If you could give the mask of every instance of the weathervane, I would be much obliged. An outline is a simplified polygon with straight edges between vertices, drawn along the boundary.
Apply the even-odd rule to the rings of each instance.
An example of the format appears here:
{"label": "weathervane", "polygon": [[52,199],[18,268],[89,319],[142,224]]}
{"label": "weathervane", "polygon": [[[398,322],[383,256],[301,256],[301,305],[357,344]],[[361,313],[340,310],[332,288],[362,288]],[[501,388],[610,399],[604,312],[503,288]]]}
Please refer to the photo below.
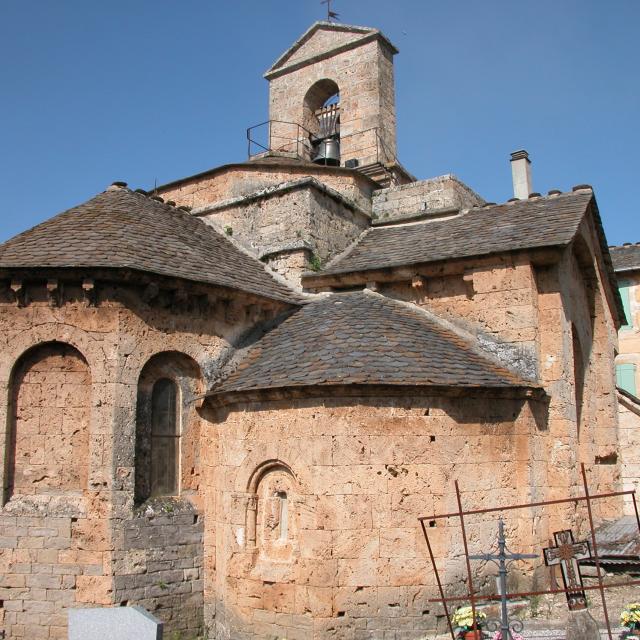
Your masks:
{"label": "weathervane", "polygon": [[332,2],[335,0],[321,0],[321,4],[327,4],[327,21],[329,22],[333,21],[337,21],[339,17],[339,13],[332,11]]}

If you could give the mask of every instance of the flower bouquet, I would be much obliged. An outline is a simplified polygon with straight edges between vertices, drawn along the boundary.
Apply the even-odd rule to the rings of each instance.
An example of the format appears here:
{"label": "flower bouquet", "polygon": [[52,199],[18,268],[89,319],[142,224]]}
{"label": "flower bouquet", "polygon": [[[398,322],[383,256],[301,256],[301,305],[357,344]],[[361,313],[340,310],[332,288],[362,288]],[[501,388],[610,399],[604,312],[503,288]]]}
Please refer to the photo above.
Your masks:
{"label": "flower bouquet", "polygon": [[628,628],[633,636],[640,636],[640,601],[626,605],[625,609],[621,612],[620,621],[622,625]]}
{"label": "flower bouquet", "polygon": [[[510,632],[510,640],[524,640],[523,636],[519,634],[514,632]],[[502,632],[497,630],[492,638],[492,640],[503,640]]]}
{"label": "flower bouquet", "polygon": [[458,635],[458,637],[470,640],[479,640],[481,636],[480,630],[484,621],[486,618],[486,614],[476,609],[475,614],[475,622],[477,631],[474,631],[474,624],[473,611],[471,606],[465,606],[457,609],[452,616],[451,621],[455,627],[455,631]]}

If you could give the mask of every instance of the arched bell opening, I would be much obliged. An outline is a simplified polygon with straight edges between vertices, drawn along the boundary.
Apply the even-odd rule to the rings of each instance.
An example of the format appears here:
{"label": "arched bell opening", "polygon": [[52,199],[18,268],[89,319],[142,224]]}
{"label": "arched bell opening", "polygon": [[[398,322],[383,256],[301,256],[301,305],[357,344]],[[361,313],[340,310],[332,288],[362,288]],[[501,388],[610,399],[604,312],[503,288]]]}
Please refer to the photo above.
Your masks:
{"label": "arched bell opening", "polygon": [[315,83],[308,91],[304,100],[304,125],[311,135],[311,158],[314,163],[333,166],[340,166],[340,91],[338,85],[333,81],[326,78]]}

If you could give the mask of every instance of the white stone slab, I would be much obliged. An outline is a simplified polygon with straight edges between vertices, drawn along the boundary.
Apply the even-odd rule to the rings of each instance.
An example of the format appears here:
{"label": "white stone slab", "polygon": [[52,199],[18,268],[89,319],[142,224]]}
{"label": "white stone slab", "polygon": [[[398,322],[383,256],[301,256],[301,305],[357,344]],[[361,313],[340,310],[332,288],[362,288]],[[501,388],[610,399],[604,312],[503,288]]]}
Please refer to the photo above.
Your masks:
{"label": "white stone slab", "polygon": [[163,623],[141,607],[134,606],[130,607],[96,608],[68,609],[68,640],[162,640],[163,634]]}

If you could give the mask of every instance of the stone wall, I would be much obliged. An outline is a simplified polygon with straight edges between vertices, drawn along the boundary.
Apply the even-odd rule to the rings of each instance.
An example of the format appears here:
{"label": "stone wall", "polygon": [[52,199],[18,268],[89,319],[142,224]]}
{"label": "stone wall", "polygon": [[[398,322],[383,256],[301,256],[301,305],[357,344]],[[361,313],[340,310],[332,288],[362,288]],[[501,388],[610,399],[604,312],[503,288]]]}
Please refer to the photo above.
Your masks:
{"label": "stone wall", "polygon": [[438,177],[419,181],[404,185],[378,190],[373,194],[372,207],[372,215],[380,221],[390,220],[405,215],[417,214],[451,208],[460,209],[483,205],[484,200],[453,175],[445,175]]}
{"label": "stone wall", "polygon": [[[26,304],[22,308],[11,301],[8,288],[0,288],[1,359],[0,379],[5,400],[0,406],[0,420],[10,427],[0,435],[0,459],[9,463],[1,471],[6,496],[0,508],[0,592],[2,628],[10,638],[66,638],[66,608],[143,602],[167,623],[168,630],[188,630],[194,634],[201,625],[202,509],[201,464],[198,451],[184,449],[181,503],[172,511],[147,514],[146,505],[135,506],[136,408],[140,375],[147,363],[160,354],[177,354],[192,361],[199,373],[200,391],[210,384],[233,341],[257,319],[248,317],[243,304],[255,303],[258,316],[281,312],[283,305],[269,305],[262,310],[259,301],[242,298],[241,306],[222,298],[205,309],[200,307],[202,291],[175,296],[175,282],[161,283],[154,299],[143,303],[144,284],[123,286],[98,281],[96,306],[86,300],[79,280],[64,283],[62,300],[51,301],[43,282],[26,283]],[[48,482],[38,467],[56,462],[70,448],[75,471],[64,484]],[[37,434],[34,418],[40,415],[37,429],[60,427],[58,444],[40,443],[47,448],[44,462],[31,456],[31,438],[53,438],[55,434]],[[183,410],[194,441],[199,444],[199,421],[193,396],[185,396]],[[30,403],[23,403],[18,383],[23,378],[32,386]],[[21,357],[43,351],[35,366],[20,367]],[[75,458],[74,441],[89,451],[84,457]],[[8,410],[19,408],[19,420],[9,419]],[[20,443],[17,452],[30,454],[16,461],[14,442]],[[13,483],[12,466],[22,471]],[[167,569],[173,554],[176,568]],[[17,396],[17,405],[8,400]]]}
{"label": "stone wall", "polygon": [[468,333],[485,351],[525,377],[531,379],[537,379],[539,371],[538,339],[539,335],[538,299],[534,272],[528,255],[520,254],[448,263],[448,273],[419,279],[413,282],[402,282],[377,285],[381,294],[412,302],[427,309]]}
{"label": "stone wall", "polygon": [[[219,208],[202,216],[206,221],[260,257],[268,256],[271,252],[280,253],[283,248],[292,248],[302,244],[309,249],[309,256],[314,255],[323,265],[350,245],[370,223],[369,217],[360,210],[324,191],[318,183],[311,182],[267,194],[263,197],[240,201],[232,205]],[[290,263],[285,271],[291,283],[299,289],[301,273],[308,268],[308,263],[296,272]]]}
{"label": "stone wall", "polygon": [[273,271],[287,280],[290,285],[295,288],[301,290],[300,279],[300,274],[308,270],[312,266],[313,254],[310,248],[302,246],[298,248],[293,247],[272,251],[265,255],[261,258],[269,267]]}
{"label": "stone wall", "polygon": [[[555,445],[549,452],[548,480],[552,499],[582,492],[579,466],[582,462],[589,468],[592,491],[620,490],[617,406],[613,373],[616,339],[614,322],[605,297],[602,275],[604,270],[597,257],[594,228],[585,224],[573,246],[554,258],[547,256],[547,264],[534,265],[532,256],[523,253],[457,263],[447,263],[448,275],[420,278],[412,283],[378,284],[380,292],[424,307],[443,317],[478,341],[479,346],[525,377],[539,380],[549,395],[548,429],[555,439]],[[598,516],[615,516],[619,505],[615,502],[598,505]]]}
{"label": "stone wall", "polygon": [[[217,410],[217,423],[209,437],[205,545],[212,557],[205,557],[205,602],[207,620],[218,638],[368,638],[386,635],[414,640],[443,625],[442,609],[427,600],[435,595],[435,579],[417,517],[455,510],[454,480],[459,480],[465,506],[476,508],[540,499],[547,494],[546,457],[553,444],[536,423],[535,408],[523,399],[445,398],[427,395],[421,399],[391,397],[280,401],[242,404]],[[464,579],[460,532],[457,522],[428,523],[434,549],[449,594],[460,593]],[[529,552],[549,538],[548,515],[533,509],[508,520],[508,537],[513,548]],[[472,553],[496,537],[496,521],[469,519]],[[268,501],[281,490],[288,499],[287,533],[279,543],[283,512]],[[262,491],[265,484],[276,488]]]}
{"label": "stone wall", "polygon": [[285,66],[307,60],[327,51],[337,46],[343,46],[354,42],[363,36],[361,33],[338,32],[320,29],[314,33],[312,37],[303,44],[284,62]]}
{"label": "stone wall", "polygon": [[[390,162],[396,159],[396,127],[393,55],[388,46],[374,39],[348,51],[343,51],[322,59],[316,59],[301,67],[270,78],[269,119],[302,124],[309,128],[309,114],[305,113],[305,98],[317,83],[330,81],[338,86],[340,97],[340,124],[341,160],[343,164],[347,159],[356,158],[364,165],[378,160]],[[375,138],[368,139],[366,132],[377,128],[387,157],[378,157]],[[342,38],[342,34],[337,33],[332,36],[339,42]],[[323,106],[320,101],[314,108]],[[327,93],[324,98],[329,98],[332,93]]]}
{"label": "stone wall", "polygon": [[[556,270],[539,269],[537,276],[540,316],[540,361],[542,365],[542,379],[551,396],[550,411],[550,429],[557,442],[554,452],[554,464],[549,470],[549,482],[561,485],[574,476],[576,467],[582,462],[591,470],[590,481],[592,492],[603,492],[621,489],[618,435],[618,422],[614,372],[614,361],[617,338],[611,311],[607,303],[603,281],[604,268],[597,247],[597,238],[594,227],[585,221],[571,247],[564,251]],[[618,501],[598,503],[596,517],[617,517],[620,505]]]}
{"label": "stone wall", "polygon": [[210,172],[158,188],[158,194],[166,200],[173,200],[179,205],[192,207],[196,212],[202,208],[228,200],[245,196],[284,183],[307,177],[313,177],[353,202],[366,213],[371,211],[371,194],[378,185],[354,170],[283,161],[270,164],[259,162],[224,166]]}
{"label": "stone wall", "polygon": [[167,629],[185,639],[198,638],[203,632],[203,517],[189,500],[170,498],[157,498],[137,508],[134,517],[122,523],[122,548],[114,550],[114,602],[122,606],[134,604],[142,606],[163,621]]}
{"label": "stone wall", "polygon": [[86,487],[88,462],[88,425],[90,417],[89,396],[91,381],[87,363],[78,351],[60,343],[54,343],[34,349],[23,357],[14,374],[10,420],[13,437],[10,455],[8,478],[11,495],[31,495],[43,493],[65,493]]}

